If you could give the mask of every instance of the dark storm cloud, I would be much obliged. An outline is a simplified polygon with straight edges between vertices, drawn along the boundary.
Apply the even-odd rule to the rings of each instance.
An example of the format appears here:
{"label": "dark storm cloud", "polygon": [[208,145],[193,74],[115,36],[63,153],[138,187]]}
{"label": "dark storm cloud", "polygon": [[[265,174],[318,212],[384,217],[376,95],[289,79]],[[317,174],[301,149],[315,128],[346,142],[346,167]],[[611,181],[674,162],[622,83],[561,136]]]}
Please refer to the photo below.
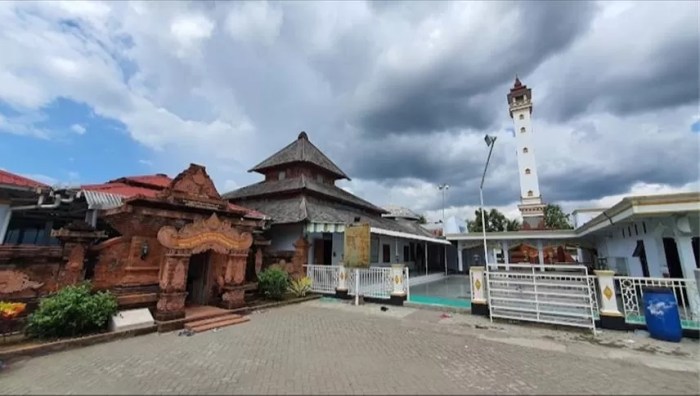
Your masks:
{"label": "dark storm cloud", "polygon": [[[497,112],[486,98],[494,89],[512,80],[514,73],[527,74],[554,53],[560,52],[587,30],[595,8],[592,3],[582,2],[557,3],[549,2],[520,2],[493,8],[493,12],[507,20],[509,14],[514,13],[516,29],[505,31],[503,40],[495,38],[501,28],[509,28],[500,22],[489,31],[477,30],[458,37],[447,36],[444,40],[453,40],[450,53],[438,60],[437,64],[421,74],[405,74],[400,70],[385,70],[380,81],[376,81],[373,94],[384,99],[377,104],[363,108],[357,114],[360,123],[370,135],[383,135],[391,133],[423,134],[427,131],[460,128],[484,129],[491,125],[497,117]],[[490,48],[479,47],[479,41],[487,37],[495,44]],[[449,31],[451,26],[446,26],[445,30]]]}
{"label": "dark storm cloud", "polygon": [[[575,50],[562,62],[552,65],[551,70],[558,69],[559,73],[551,75],[553,87],[566,87],[566,89],[553,89],[543,109],[543,115],[557,121],[567,121],[589,111],[605,111],[625,116],[697,102],[699,97],[700,77],[700,48],[698,44],[700,37],[697,19],[690,25],[684,21],[674,24],[665,20],[664,13],[646,3],[632,9],[630,17],[620,20],[618,31],[619,37],[592,37],[587,45]],[[667,19],[672,21],[684,13],[698,15],[698,3],[685,2],[668,4],[676,12],[666,14]],[[650,22],[644,25],[639,22],[648,17]]]}

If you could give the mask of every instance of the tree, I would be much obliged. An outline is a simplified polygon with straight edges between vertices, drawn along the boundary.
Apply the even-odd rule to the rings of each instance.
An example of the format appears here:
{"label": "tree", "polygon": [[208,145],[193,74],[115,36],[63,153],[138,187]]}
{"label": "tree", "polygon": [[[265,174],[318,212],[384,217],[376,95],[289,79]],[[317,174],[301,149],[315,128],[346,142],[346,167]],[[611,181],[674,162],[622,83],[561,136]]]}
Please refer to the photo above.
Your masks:
{"label": "tree", "polygon": [[427,221],[424,215],[420,215],[418,220],[418,224],[427,224]]}
{"label": "tree", "polygon": [[570,221],[570,214],[565,214],[559,205],[555,204],[547,204],[544,210],[544,217],[545,227],[548,229],[574,229]]}
{"label": "tree", "polygon": [[[505,215],[496,209],[495,208],[484,213],[484,221],[486,225],[486,232],[514,231],[520,229],[520,223],[515,219],[507,219]],[[481,209],[477,209],[475,212],[475,220],[467,220],[467,223],[469,232],[482,232]]]}

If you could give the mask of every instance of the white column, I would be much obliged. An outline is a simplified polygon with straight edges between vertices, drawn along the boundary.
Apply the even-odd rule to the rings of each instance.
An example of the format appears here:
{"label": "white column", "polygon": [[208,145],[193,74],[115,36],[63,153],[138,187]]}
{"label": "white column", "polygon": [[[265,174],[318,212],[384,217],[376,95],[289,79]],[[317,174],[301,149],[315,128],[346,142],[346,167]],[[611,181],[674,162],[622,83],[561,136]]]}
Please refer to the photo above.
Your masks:
{"label": "white column", "polygon": [[399,258],[399,252],[398,241],[398,237],[395,237],[395,263],[399,263],[400,259]]}
{"label": "white column", "polygon": [[663,248],[661,236],[655,235],[646,235],[643,239],[644,247],[650,274],[651,277],[663,277],[663,273],[668,273],[668,269],[666,259]]}
{"label": "white column", "polygon": [[338,291],[347,291],[347,271],[345,265],[344,267],[344,263],[340,262],[337,269],[338,273],[338,283],[336,289]]}
{"label": "white column", "polygon": [[675,238],[676,242],[678,251],[680,258],[683,275],[684,278],[688,279],[692,279],[694,275],[694,272],[697,267],[694,256],[692,246],[692,240],[691,236],[678,236]]}
{"label": "white column", "polygon": [[392,264],[390,274],[393,286],[393,289],[391,295],[394,296],[400,296],[402,297],[406,295],[406,291],[404,275],[404,264]]}
{"label": "white column", "polygon": [[595,270],[594,272],[596,276],[601,295],[599,301],[599,311],[600,315],[613,316],[622,316],[622,315],[618,308],[616,293],[614,282],[614,271],[606,270]]}
{"label": "white column", "polygon": [[506,270],[509,270],[509,263],[510,265],[509,258],[509,245],[508,241],[502,241],[501,246],[503,254],[504,261]]}
{"label": "white column", "polygon": [[428,275],[428,244],[426,241],[425,246],[425,274]]}
{"label": "white column", "polygon": [[541,271],[544,271],[544,260],[543,245],[541,240],[538,240],[537,243],[538,253],[538,257]]}
{"label": "white column", "polygon": [[458,270],[461,274],[463,271],[463,251],[461,242],[459,242],[457,243],[458,255]]}
{"label": "white column", "polygon": [[469,272],[470,272],[470,276],[472,295],[471,304],[486,304],[487,300],[485,292],[485,284],[484,271],[485,267],[481,266],[471,266]]}
{"label": "white column", "polygon": [[[676,236],[675,241],[676,239],[677,248],[680,258],[683,275],[683,278],[687,279],[691,279],[695,278],[697,266],[696,267],[692,246],[692,236]],[[688,302],[693,313],[694,312],[700,312],[700,307],[698,306],[698,298],[692,298],[691,295],[695,293],[697,287],[692,287],[689,283],[686,288],[688,295]]]}
{"label": "white column", "polygon": [[445,271],[445,275],[447,275],[448,267],[447,257],[447,253],[446,246],[448,245],[444,245],[444,259]]}

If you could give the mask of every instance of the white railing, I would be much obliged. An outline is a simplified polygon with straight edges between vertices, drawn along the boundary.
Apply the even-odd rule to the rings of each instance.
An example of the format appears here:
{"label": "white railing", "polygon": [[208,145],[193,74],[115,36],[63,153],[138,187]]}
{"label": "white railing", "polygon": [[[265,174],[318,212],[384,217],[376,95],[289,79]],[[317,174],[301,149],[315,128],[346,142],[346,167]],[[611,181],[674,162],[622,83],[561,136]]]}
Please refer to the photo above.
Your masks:
{"label": "white railing", "polygon": [[312,292],[318,293],[331,294],[335,293],[338,282],[338,267],[329,265],[306,265],[307,275],[312,280],[311,288]]}
{"label": "white railing", "polygon": [[348,269],[348,294],[353,295],[357,293],[359,286],[359,295],[366,297],[389,299],[393,288],[391,273],[391,268],[381,267],[372,267],[368,268],[358,268]]}
{"label": "white railing", "polygon": [[506,264],[491,265],[485,273],[489,308],[491,317],[528,321],[589,328],[595,331],[594,305],[597,305],[595,291],[585,266],[563,265],[546,265],[534,266],[530,264],[509,264],[506,270]]}
{"label": "white railing", "polygon": [[[384,299],[389,299],[394,288],[394,280],[391,275],[392,268],[387,267],[372,267],[368,268],[346,268],[346,273],[347,277],[345,282],[349,295],[356,295],[358,290],[360,296]],[[311,291],[317,293],[330,294],[334,294],[339,283],[339,271],[340,267],[328,265],[318,265],[308,264],[306,267],[307,276],[312,280]],[[408,269],[404,268],[403,275],[404,279],[403,286],[403,292],[409,293],[408,286],[409,278]]]}
{"label": "white railing", "polygon": [[694,279],[653,278],[635,277],[624,277],[620,276],[614,278],[619,288],[619,292],[622,298],[622,305],[626,321],[629,323],[645,324],[645,319],[643,302],[644,288],[651,287],[659,287],[672,289],[677,302],[679,312],[683,328],[700,329],[700,296]]}

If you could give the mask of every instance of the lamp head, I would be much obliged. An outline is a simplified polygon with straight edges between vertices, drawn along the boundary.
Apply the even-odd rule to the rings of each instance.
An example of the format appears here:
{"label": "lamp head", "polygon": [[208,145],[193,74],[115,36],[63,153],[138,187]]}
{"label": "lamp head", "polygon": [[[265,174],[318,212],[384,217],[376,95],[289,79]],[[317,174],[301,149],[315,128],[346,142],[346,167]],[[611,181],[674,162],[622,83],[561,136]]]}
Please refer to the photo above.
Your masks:
{"label": "lamp head", "polygon": [[484,140],[487,145],[487,146],[491,146],[495,143],[496,139],[496,137],[495,136],[485,135]]}

